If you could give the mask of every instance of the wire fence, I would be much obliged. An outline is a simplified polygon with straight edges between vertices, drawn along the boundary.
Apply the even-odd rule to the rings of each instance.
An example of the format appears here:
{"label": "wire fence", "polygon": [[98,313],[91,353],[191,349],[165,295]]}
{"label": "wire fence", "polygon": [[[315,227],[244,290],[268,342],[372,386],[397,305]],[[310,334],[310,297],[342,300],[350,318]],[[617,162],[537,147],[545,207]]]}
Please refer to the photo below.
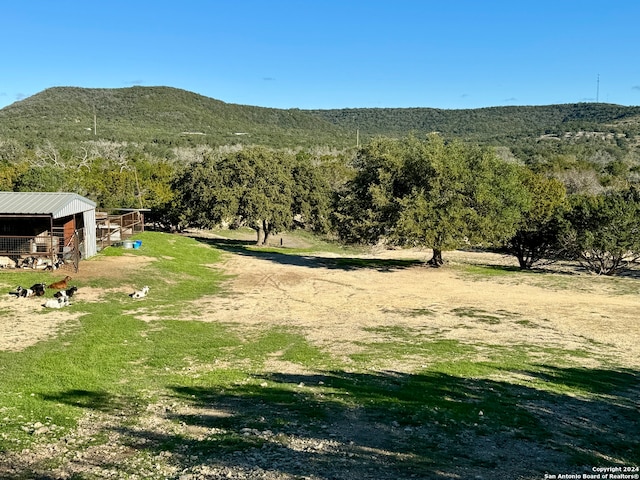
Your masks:
{"label": "wire fence", "polygon": [[77,272],[82,255],[81,250],[81,242],[84,237],[84,230],[67,232],[62,228],[53,228],[52,230],[33,236],[0,236],[0,268],[15,268],[51,270],[62,269],[72,269]]}
{"label": "wire fence", "polygon": [[[84,229],[70,230],[63,227],[54,227],[36,235],[24,236],[0,236],[0,268],[19,269],[31,269],[54,270],[60,268],[77,272],[81,261],[84,256],[86,238],[93,238],[87,235]],[[96,219],[96,248],[101,250],[108,246],[121,245],[123,241],[138,233],[144,231],[144,216],[139,210],[121,215],[106,215]]]}

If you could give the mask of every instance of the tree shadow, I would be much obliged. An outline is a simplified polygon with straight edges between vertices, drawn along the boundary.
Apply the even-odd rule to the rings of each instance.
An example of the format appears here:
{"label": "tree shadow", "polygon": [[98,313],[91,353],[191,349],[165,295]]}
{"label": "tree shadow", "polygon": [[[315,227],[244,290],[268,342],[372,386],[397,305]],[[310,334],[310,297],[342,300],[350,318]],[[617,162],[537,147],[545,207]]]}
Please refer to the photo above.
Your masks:
{"label": "tree shadow", "polygon": [[640,279],[640,270],[637,265],[635,263],[627,269],[624,270],[618,273],[616,276],[620,278],[626,278],[633,279],[635,280]]}
{"label": "tree shadow", "polygon": [[562,368],[551,366],[540,365],[538,370],[532,371],[527,371],[526,373],[545,381],[565,386],[570,388],[584,391],[592,394],[601,395],[621,396],[625,398],[625,393],[631,394],[635,391],[636,396],[640,395],[640,378],[639,373],[631,370],[618,370],[614,371],[599,369],[573,368]]}
{"label": "tree shadow", "polygon": [[486,270],[490,275],[493,271],[496,274],[508,274],[512,273],[517,274],[542,275],[549,275],[549,274],[561,276],[575,276],[581,273],[579,270],[566,268],[562,269],[555,269],[541,265],[523,269],[518,266],[508,265],[502,265],[483,263],[474,263],[468,265],[477,268],[481,268]]}
{"label": "tree shadow", "polygon": [[[542,367],[524,371],[500,371],[500,380],[461,377],[440,372],[409,374],[392,371],[369,373],[326,371],[313,374],[278,373],[253,375],[241,383],[223,388],[194,385],[191,379],[168,386],[167,403],[182,405],[165,411],[164,420],[176,428],[159,429],[120,425],[113,428],[126,440],[128,447],[156,455],[169,451],[181,472],[211,472],[210,478],[221,478],[231,473],[234,478],[259,478],[267,472],[287,478],[349,479],[358,478],[382,479],[457,478],[541,479],[545,473],[589,472],[593,465],[638,465],[640,456],[638,385],[640,378],[638,371]],[[98,401],[86,401],[86,408],[104,410],[110,399],[101,395],[81,395]],[[51,400],[77,404],[78,392],[52,396]],[[530,382],[507,380],[512,373],[531,377]],[[187,434],[191,429],[199,435]]]}
{"label": "tree shadow", "polygon": [[131,398],[124,396],[117,395],[102,391],[93,391],[81,389],[74,389],[52,394],[41,394],[40,397],[47,401],[66,404],[92,410],[108,413],[119,411],[127,408],[134,403]]}
{"label": "tree shadow", "polygon": [[191,236],[189,237],[199,242],[214,246],[217,248],[221,248],[223,247],[229,250],[237,249],[241,250],[251,246],[256,247],[256,241],[236,239],[216,238],[211,238],[199,236],[195,236]]}
{"label": "tree shadow", "polygon": [[391,272],[395,270],[426,265],[423,261],[415,259],[383,259],[348,257],[333,258],[314,255],[306,255],[297,253],[275,252],[272,247],[267,247],[263,250],[255,246],[255,242],[240,241],[224,239],[216,239],[192,237],[196,240],[218,249],[239,255],[262,259],[283,265],[289,265],[313,268],[320,268],[345,270],[374,269],[380,272]]}

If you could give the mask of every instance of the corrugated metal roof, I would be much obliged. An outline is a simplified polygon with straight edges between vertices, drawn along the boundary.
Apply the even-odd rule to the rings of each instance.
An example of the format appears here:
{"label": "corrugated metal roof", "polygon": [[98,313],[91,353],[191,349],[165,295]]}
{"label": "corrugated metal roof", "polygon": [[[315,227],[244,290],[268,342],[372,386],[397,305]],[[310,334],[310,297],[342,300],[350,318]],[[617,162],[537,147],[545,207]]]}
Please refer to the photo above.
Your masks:
{"label": "corrugated metal roof", "polygon": [[0,192],[0,215],[52,215],[52,218],[59,218],[93,209],[95,209],[96,204],[90,200],[75,193],[51,192]]}

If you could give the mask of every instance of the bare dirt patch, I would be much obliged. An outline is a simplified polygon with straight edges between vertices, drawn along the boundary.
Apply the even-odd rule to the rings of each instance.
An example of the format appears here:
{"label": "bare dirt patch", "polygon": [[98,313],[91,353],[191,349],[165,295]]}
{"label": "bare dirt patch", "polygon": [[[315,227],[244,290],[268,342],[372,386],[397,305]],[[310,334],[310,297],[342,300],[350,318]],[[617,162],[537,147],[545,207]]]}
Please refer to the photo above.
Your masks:
{"label": "bare dirt patch", "polygon": [[46,309],[41,305],[45,302],[42,297],[30,298],[18,298],[7,294],[0,297],[0,312],[8,312],[8,314],[0,316],[0,350],[13,351],[18,351],[58,334],[65,328],[69,328],[76,324],[75,320],[81,316],[77,313],[70,313],[66,310],[60,309]]}
{"label": "bare dirt patch", "polygon": [[[403,327],[417,334],[438,334],[443,337],[471,343],[500,344],[537,344],[560,349],[583,349],[591,351],[605,346],[603,359],[613,355],[622,366],[640,367],[640,324],[637,320],[639,287],[625,295],[613,292],[606,286],[612,279],[582,275],[589,286],[578,291],[569,287],[555,288],[532,275],[527,280],[511,276],[484,277],[479,280],[463,274],[455,265],[516,265],[511,259],[496,254],[465,252],[448,252],[446,268],[434,269],[420,265],[356,267],[335,265],[336,255],[319,253],[301,257],[272,254],[228,254],[220,266],[232,278],[227,285],[228,294],[204,298],[195,303],[197,315],[188,319],[232,324],[241,329],[259,329],[273,325],[299,328],[311,341],[344,357],[358,349],[357,342],[381,340],[379,331],[384,327]],[[0,321],[0,350],[19,350],[51,336],[63,325],[79,317],[62,310],[51,310],[42,318],[42,298],[19,298],[5,293],[0,298],[0,309],[11,312]],[[153,261],[150,257],[126,254],[122,256],[102,257],[83,262],[80,271],[74,274],[71,283],[97,278],[119,278],[126,282],[128,276]],[[372,260],[426,259],[429,253],[417,250],[383,250],[360,258]],[[83,286],[76,295],[79,301],[98,302],[106,291]],[[4,285],[0,277],[0,287],[6,293],[15,287]],[[133,287],[123,284],[123,292]]]}
{"label": "bare dirt patch", "polygon": [[[221,268],[233,276],[229,286],[230,294],[202,299],[198,307],[198,319],[232,324],[241,329],[260,329],[270,325],[296,327],[318,345],[344,356],[356,350],[358,341],[379,341],[381,327],[403,327],[417,335],[437,333],[443,337],[470,343],[503,345],[532,344],[553,348],[592,351],[605,346],[607,352],[623,365],[634,367],[640,366],[640,325],[637,321],[638,299],[636,294],[623,295],[610,292],[605,285],[610,279],[589,278],[591,287],[585,292],[528,283],[520,277],[472,278],[455,268],[455,264],[502,265],[511,261],[502,256],[485,253],[451,252],[448,256],[449,266],[437,269],[418,265],[404,267],[342,268],[322,260],[335,258],[319,254],[295,260],[276,255],[229,255]],[[367,258],[376,259],[425,258],[427,253],[418,251],[384,251]],[[604,287],[597,287],[598,280],[604,283]]]}
{"label": "bare dirt patch", "polygon": [[123,279],[154,261],[152,257],[142,255],[124,254],[120,256],[106,257],[97,257],[81,262],[78,273],[71,274],[74,279],[83,280],[98,278],[114,278]]}

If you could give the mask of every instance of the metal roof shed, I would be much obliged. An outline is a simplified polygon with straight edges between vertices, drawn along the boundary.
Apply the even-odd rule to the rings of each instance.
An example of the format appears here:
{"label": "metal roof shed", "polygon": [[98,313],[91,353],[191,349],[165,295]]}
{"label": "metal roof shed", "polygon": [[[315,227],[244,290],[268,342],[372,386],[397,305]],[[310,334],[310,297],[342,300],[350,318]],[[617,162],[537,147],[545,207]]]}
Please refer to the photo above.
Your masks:
{"label": "metal roof shed", "polygon": [[[96,218],[95,211],[96,205],[93,201],[74,193],[52,192],[0,192],[0,237],[18,239],[9,243],[4,242],[0,243],[0,255],[15,254],[22,256],[26,253],[41,254],[66,254],[70,247],[69,243],[73,237],[80,240],[79,248],[83,258],[94,256],[97,252],[96,245]],[[20,244],[19,252],[11,250],[16,242]],[[28,251],[23,251],[26,239],[30,245]],[[45,243],[49,248],[41,253],[41,248]]]}

